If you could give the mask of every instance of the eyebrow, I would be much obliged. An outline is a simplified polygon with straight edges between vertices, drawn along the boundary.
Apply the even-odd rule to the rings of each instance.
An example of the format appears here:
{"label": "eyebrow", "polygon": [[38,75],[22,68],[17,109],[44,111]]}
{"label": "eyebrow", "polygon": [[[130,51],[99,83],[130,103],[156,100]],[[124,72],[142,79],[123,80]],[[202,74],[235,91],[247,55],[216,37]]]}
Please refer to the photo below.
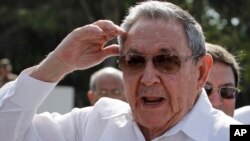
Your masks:
{"label": "eyebrow", "polygon": [[130,48],[126,54],[134,53],[137,54],[141,54],[139,51],[133,48]]}
{"label": "eyebrow", "polygon": [[[158,52],[161,53],[177,54],[178,54],[178,52],[172,48],[161,48],[161,50],[160,48]],[[136,49],[134,48],[130,48],[126,54],[134,53],[135,54],[144,54],[142,53]]]}
{"label": "eyebrow", "polygon": [[227,83],[222,86],[231,86],[235,87],[237,86],[233,83]]}

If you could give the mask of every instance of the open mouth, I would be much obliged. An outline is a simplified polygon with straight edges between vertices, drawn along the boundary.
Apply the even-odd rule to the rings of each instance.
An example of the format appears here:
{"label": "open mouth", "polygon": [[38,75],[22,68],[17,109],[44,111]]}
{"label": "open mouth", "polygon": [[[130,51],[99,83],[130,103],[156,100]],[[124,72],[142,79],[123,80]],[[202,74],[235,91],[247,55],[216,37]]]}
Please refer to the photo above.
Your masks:
{"label": "open mouth", "polygon": [[165,100],[164,98],[160,97],[142,97],[142,102],[143,100],[144,104],[149,105],[155,105],[159,104]]}

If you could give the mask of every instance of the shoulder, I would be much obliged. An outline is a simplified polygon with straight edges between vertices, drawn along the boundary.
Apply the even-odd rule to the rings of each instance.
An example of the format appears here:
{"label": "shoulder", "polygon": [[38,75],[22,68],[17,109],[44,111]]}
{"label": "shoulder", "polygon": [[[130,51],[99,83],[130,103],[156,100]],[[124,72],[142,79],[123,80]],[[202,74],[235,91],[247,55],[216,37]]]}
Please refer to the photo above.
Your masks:
{"label": "shoulder", "polygon": [[[120,100],[109,98],[101,98],[92,106],[81,108],[74,108],[71,112],[64,115],[62,116],[70,117],[76,120],[77,121],[86,122],[87,120],[111,118],[114,117],[121,115],[130,115],[130,107],[127,103]],[[55,117],[58,115],[53,113],[53,117]]]}
{"label": "shoulder", "polygon": [[249,119],[250,115],[250,106],[246,106],[239,108],[235,110],[234,114],[234,118],[239,121],[245,124],[250,124],[250,117]]}
{"label": "shoulder", "polygon": [[229,140],[230,132],[229,133],[230,125],[240,125],[241,123],[233,118],[227,115],[221,111],[216,109],[214,109],[212,113],[214,114],[212,114],[214,118],[213,119],[213,125],[211,129],[212,132],[209,133],[213,134],[211,141],[212,140]]}
{"label": "shoulder", "polygon": [[236,115],[242,113],[249,112],[250,115],[250,106],[244,106],[242,107],[241,107],[235,110],[235,113]]}
{"label": "shoulder", "polygon": [[214,109],[213,112],[213,114],[215,122],[214,122],[217,126],[220,125],[223,127],[223,126],[225,127],[229,127],[229,125],[234,124],[241,124],[241,123],[234,119],[234,118],[227,115],[221,111],[216,109]]}
{"label": "shoulder", "polygon": [[118,115],[123,114],[128,114],[130,112],[130,108],[128,104],[129,103],[124,102],[120,100],[104,97],[100,99],[96,102],[96,103],[93,108],[93,112],[95,112],[102,115],[99,116],[106,117],[114,116]]}
{"label": "shoulder", "polygon": [[[104,97],[102,98],[100,98],[95,104],[95,105],[82,108],[75,108],[69,113],[63,116],[68,116],[76,118],[78,122],[78,120],[88,120],[89,118],[93,119],[96,118],[101,119],[106,118],[113,117],[125,114],[126,115],[130,115],[130,107],[127,103],[120,100]],[[56,114],[52,113],[55,115],[58,115]]]}

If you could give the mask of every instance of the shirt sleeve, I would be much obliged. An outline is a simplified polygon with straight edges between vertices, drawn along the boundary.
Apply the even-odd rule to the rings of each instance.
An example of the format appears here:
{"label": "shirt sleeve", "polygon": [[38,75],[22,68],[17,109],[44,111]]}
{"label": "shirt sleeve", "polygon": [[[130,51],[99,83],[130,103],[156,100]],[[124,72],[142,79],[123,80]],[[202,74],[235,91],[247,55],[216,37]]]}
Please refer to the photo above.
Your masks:
{"label": "shirt sleeve", "polygon": [[3,86],[0,90],[0,140],[5,141],[15,141],[19,140],[24,137],[27,130],[32,128],[32,121],[37,110],[40,105],[49,94],[56,85],[56,83],[49,83],[40,81],[33,78],[29,76],[29,72],[33,69],[31,68],[22,72],[16,80],[8,83]]}

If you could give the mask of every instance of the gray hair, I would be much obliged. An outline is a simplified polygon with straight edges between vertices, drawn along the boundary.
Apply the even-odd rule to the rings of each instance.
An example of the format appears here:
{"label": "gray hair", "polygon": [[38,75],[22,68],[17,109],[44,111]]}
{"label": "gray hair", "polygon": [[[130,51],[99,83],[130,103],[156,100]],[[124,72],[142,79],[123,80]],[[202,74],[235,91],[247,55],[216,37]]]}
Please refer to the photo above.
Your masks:
{"label": "gray hair", "polygon": [[[135,6],[130,8],[128,14],[123,21],[122,25],[121,26],[127,33],[133,25],[134,24],[140,19],[153,20],[163,20],[167,22],[169,20],[174,18],[175,19],[179,20],[182,24],[184,28],[188,43],[189,43],[188,48],[190,48],[193,54],[194,55],[198,55],[200,56],[205,55],[206,51],[205,46],[205,38],[202,29],[200,25],[190,14],[179,7],[173,4],[168,2],[158,1],[145,1],[147,2],[142,2]],[[118,41],[121,47],[120,53],[122,54],[124,49],[124,43],[127,37],[123,36],[119,36]]]}
{"label": "gray hair", "polygon": [[5,68],[9,71],[12,71],[12,66],[10,60],[8,58],[4,58],[0,60],[0,68]]}
{"label": "gray hair", "polygon": [[118,78],[123,82],[123,78],[122,73],[121,71],[115,68],[111,67],[106,67],[104,68],[103,68],[92,74],[90,80],[90,90],[95,91],[96,89],[96,81],[101,77],[105,75],[110,75],[114,76]]}

